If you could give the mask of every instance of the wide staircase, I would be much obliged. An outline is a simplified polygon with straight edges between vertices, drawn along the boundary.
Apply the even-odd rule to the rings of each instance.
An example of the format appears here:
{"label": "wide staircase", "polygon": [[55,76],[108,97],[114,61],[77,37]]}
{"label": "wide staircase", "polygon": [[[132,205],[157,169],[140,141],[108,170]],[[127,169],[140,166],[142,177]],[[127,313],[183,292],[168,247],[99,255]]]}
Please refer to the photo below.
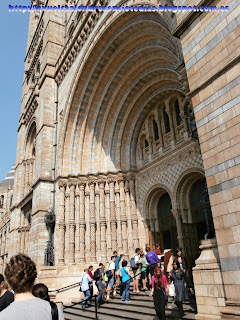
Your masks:
{"label": "wide staircase", "polygon": [[[131,302],[127,303],[121,301],[121,297],[119,296],[114,297],[113,300],[101,305],[101,307],[97,310],[98,314],[97,315],[99,320],[121,319],[122,320],[157,320],[158,318],[156,315],[154,307],[153,298],[149,296],[150,291],[135,294],[130,291],[130,296]],[[84,310],[83,311],[82,306],[80,303],[76,303],[69,306],[64,306],[64,315],[66,320],[94,319],[96,320],[95,309],[94,305]],[[184,303],[183,306],[185,313],[184,317],[181,319],[195,319],[196,307],[194,298],[190,298],[190,300]],[[180,319],[178,310],[175,304],[172,304],[172,297],[168,303],[166,307],[166,313],[167,319],[175,320]]]}

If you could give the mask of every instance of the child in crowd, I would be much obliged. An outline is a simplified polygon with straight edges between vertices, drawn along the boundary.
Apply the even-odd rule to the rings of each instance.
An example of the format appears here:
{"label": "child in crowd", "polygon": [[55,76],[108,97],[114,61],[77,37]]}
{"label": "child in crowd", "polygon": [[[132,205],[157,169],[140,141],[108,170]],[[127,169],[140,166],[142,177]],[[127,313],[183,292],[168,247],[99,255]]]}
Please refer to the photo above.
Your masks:
{"label": "child in crowd", "polygon": [[144,254],[142,254],[144,253],[140,254],[140,258],[142,262],[141,272],[141,276],[143,288],[144,291],[147,291],[148,290],[146,286],[147,280],[147,271],[146,273],[147,267],[147,262]]}

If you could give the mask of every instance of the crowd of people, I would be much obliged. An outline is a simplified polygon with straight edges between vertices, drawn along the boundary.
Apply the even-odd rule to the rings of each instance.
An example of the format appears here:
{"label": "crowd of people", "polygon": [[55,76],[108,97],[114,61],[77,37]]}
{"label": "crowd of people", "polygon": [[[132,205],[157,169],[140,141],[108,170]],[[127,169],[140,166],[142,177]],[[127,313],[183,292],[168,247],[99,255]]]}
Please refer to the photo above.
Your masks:
{"label": "crowd of people", "polygon": [[164,254],[161,253],[160,246],[157,246],[155,251],[152,251],[147,245],[144,252],[142,248],[136,248],[135,253],[131,259],[127,261],[124,254],[118,255],[115,250],[106,268],[101,262],[93,274],[93,267],[92,265],[85,269],[82,278],[80,290],[84,293],[83,309],[88,308],[91,304],[91,298],[93,294],[93,283],[94,279],[98,291],[97,292],[96,302],[98,307],[105,302],[111,301],[114,296],[118,295],[117,290],[118,287],[122,302],[130,303],[130,297],[129,291],[131,280],[133,283],[133,293],[139,294],[140,290],[146,291],[151,289],[150,296],[153,296],[155,309],[160,320],[166,320],[165,307],[168,297],[172,297],[174,302],[179,310],[180,318],[184,316],[183,305],[183,301],[188,299],[186,285],[188,285],[192,294],[194,293],[191,285],[187,277],[187,261],[182,254],[182,248],[177,249],[176,256],[171,255],[166,270],[164,268]]}
{"label": "crowd of people", "polygon": [[[151,289],[149,296],[153,296],[155,310],[160,320],[166,320],[165,308],[168,296],[172,297],[179,310],[180,318],[184,316],[183,305],[183,301],[188,299],[186,285],[188,285],[192,294],[194,293],[187,277],[187,260],[183,257],[181,247],[177,251],[176,256],[171,256],[168,262],[168,266],[166,269],[166,259],[164,269],[164,257],[158,245],[155,251],[152,251],[147,245],[144,252],[142,248],[136,248],[135,253],[128,262],[124,254],[118,255],[115,250],[106,268],[103,263],[99,263],[98,267],[94,272],[92,265],[85,269],[81,279],[80,291],[84,292],[84,299],[82,302],[83,309],[88,308],[91,304],[94,291],[93,286],[94,280],[97,288],[96,301],[98,307],[105,302],[111,301],[113,297],[120,293],[122,302],[131,303],[129,290],[131,281],[133,282],[133,293],[140,294],[140,288],[143,292]],[[2,274],[0,274],[0,320],[10,319],[27,320],[33,319],[38,320],[64,320],[63,311],[59,306],[50,300],[47,286],[41,283],[35,284],[35,280],[37,276],[36,264],[27,256],[23,254],[17,254],[11,258],[5,269],[6,282]],[[8,291],[8,283],[12,290]],[[117,292],[117,288],[121,289]]]}

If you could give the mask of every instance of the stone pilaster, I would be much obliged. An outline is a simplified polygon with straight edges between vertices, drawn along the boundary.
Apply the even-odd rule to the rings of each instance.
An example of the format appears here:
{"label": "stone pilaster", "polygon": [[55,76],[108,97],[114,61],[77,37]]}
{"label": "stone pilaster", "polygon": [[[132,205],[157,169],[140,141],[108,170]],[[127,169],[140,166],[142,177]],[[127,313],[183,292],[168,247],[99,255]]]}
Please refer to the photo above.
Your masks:
{"label": "stone pilaster", "polygon": [[104,182],[100,182],[100,217],[101,235],[101,255],[102,253],[101,260],[106,263],[107,257],[106,236],[106,226],[105,207],[105,197]]}
{"label": "stone pilaster", "polygon": [[184,251],[184,243],[183,238],[182,225],[181,218],[180,214],[177,209],[173,209],[172,212],[174,217],[176,221],[177,231],[178,237],[177,235],[179,246],[179,247],[183,248]]}
{"label": "stone pilaster", "polygon": [[110,191],[108,182],[106,182],[105,187],[105,205],[106,205],[105,209],[105,213],[107,229],[107,256],[108,260],[109,260],[112,254],[112,250],[111,233],[111,225],[110,218],[111,220],[110,211]]}
{"label": "stone pilaster", "polygon": [[21,175],[21,200],[24,197],[25,193],[25,182],[26,166],[25,161],[23,161],[21,167],[22,174]]}
{"label": "stone pilaster", "polygon": [[85,230],[86,226],[85,215],[85,194],[84,192],[85,186],[82,182],[82,184],[80,184],[80,221],[79,219],[80,227],[80,259],[79,257],[80,263],[84,263],[86,261],[85,258]]}
{"label": "stone pilaster", "polygon": [[125,199],[124,182],[122,179],[119,183],[120,191],[120,201],[121,217],[122,241],[122,245],[123,251],[126,256],[126,259],[128,259],[128,242],[127,225],[127,221],[126,210]]}
{"label": "stone pilaster", "polygon": [[132,229],[131,212],[130,193],[129,187],[129,183],[127,179],[125,182],[125,186],[126,202],[127,221],[127,225],[128,233],[127,231],[128,237],[128,245],[130,257],[134,252],[133,244]]}
{"label": "stone pilaster", "polygon": [[70,207],[69,226],[69,264],[75,264],[75,189],[76,185],[73,183],[71,183],[70,188]]}
{"label": "stone pilaster", "polygon": [[86,224],[85,241],[85,251],[86,261],[89,262],[90,262],[91,247],[90,230],[90,189],[88,184],[87,182],[85,189],[85,216]]}
{"label": "stone pilaster", "polygon": [[61,265],[65,265],[64,250],[65,252],[65,210],[64,206],[65,198],[65,186],[63,185],[59,185],[60,189],[59,206],[59,248],[59,257],[58,264]]}
{"label": "stone pilaster", "polygon": [[65,225],[66,229],[65,236],[65,262],[69,261],[69,227],[70,208],[70,190],[68,184],[66,190],[65,194],[66,198],[65,199]]}
{"label": "stone pilaster", "polygon": [[130,190],[131,208],[131,218],[132,222],[133,240],[133,244],[135,250],[138,246],[139,247],[138,227],[138,221],[136,204],[135,197],[135,184],[133,179],[131,179],[130,182]]}
{"label": "stone pilaster", "polygon": [[97,252],[96,254],[97,260],[98,262],[101,258],[101,238],[100,221],[100,192],[98,183],[96,181],[95,190],[95,206],[96,224],[96,247]]}
{"label": "stone pilaster", "polygon": [[90,239],[91,247],[90,245],[91,257],[91,262],[95,262],[96,260],[96,226],[95,207],[95,192],[94,187],[95,189],[95,185],[92,181],[92,183],[90,183]]}
{"label": "stone pilaster", "polygon": [[76,263],[79,263],[80,261],[80,195],[79,186],[77,183],[75,193],[75,223],[76,227],[75,240],[75,259]]}
{"label": "stone pilaster", "polygon": [[118,252],[122,251],[122,239],[121,222],[121,215],[120,198],[120,190],[119,186],[118,181],[116,181],[115,186],[116,205],[116,209],[117,225],[117,242]]}
{"label": "stone pilaster", "polygon": [[110,181],[109,185],[110,187],[110,213],[111,229],[111,233],[112,249],[113,251],[117,250],[117,235],[116,216],[115,199],[115,190],[114,181]]}

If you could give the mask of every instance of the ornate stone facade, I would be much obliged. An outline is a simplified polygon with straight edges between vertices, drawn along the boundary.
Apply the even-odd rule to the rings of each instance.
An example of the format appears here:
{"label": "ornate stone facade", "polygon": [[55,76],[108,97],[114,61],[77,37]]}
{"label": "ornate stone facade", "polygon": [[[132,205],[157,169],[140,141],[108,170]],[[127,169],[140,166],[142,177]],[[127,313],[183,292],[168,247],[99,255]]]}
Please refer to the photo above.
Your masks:
{"label": "ornate stone facade", "polygon": [[[235,68],[239,54],[233,50],[239,38],[237,14],[237,0],[221,2],[236,7],[236,13],[228,13],[223,23],[218,13],[179,14],[150,12],[136,13],[112,12],[51,12],[39,14],[31,13],[30,20],[18,140],[13,202],[10,225],[8,254],[12,255],[19,251],[27,252],[37,263],[40,273],[40,279],[54,289],[79,281],[80,272],[87,264],[108,261],[113,251],[124,252],[129,259],[137,246],[154,245],[159,240],[164,248],[182,246],[189,257],[198,251],[199,239],[209,235],[210,221],[202,219],[202,210],[210,210],[201,202],[206,175],[212,208],[220,259],[219,273],[223,267],[223,286],[226,290],[225,299],[221,301],[221,306],[225,307],[225,301],[235,301],[231,289],[239,296],[237,287],[239,267],[237,254],[239,243],[238,194],[238,177],[237,168],[239,153],[235,139],[236,130],[225,135],[231,125],[239,126],[236,89],[238,85],[239,69]],[[43,267],[44,253],[48,239],[44,218],[50,206],[57,216],[54,237],[55,267]],[[226,42],[235,62],[223,61],[221,72],[207,62],[221,52],[217,44]],[[196,116],[200,142],[193,140],[189,119],[193,120],[193,110]],[[69,300],[80,297],[77,289],[66,294],[60,292],[58,299]],[[234,108],[234,122],[225,122],[225,115]],[[215,40],[215,27],[223,31],[221,39]],[[233,34],[229,39],[227,26],[232,21]],[[181,5],[182,1],[166,1],[160,3]],[[137,5],[143,3],[129,0],[124,5]],[[220,317],[220,308],[212,308],[215,313],[216,319]],[[98,0],[95,5],[112,4],[104,0]],[[227,269],[235,274],[230,281],[227,277]],[[234,216],[232,222],[228,218],[226,207]],[[224,103],[222,109],[218,109],[216,101]],[[224,76],[226,89],[220,87]],[[67,1],[59,0],[57,4],[64,5]],[[55,1],[49,0],[47,5],[54,5]],[[159,0],[151,3],[158,6]],[[199,40],[199,44],[195,47],[194,43]],[[214,23],[207,27],[210,20]],[[233,118],[232,112],[227,119]],[[197,227],[204,228],[198,232]]]}

